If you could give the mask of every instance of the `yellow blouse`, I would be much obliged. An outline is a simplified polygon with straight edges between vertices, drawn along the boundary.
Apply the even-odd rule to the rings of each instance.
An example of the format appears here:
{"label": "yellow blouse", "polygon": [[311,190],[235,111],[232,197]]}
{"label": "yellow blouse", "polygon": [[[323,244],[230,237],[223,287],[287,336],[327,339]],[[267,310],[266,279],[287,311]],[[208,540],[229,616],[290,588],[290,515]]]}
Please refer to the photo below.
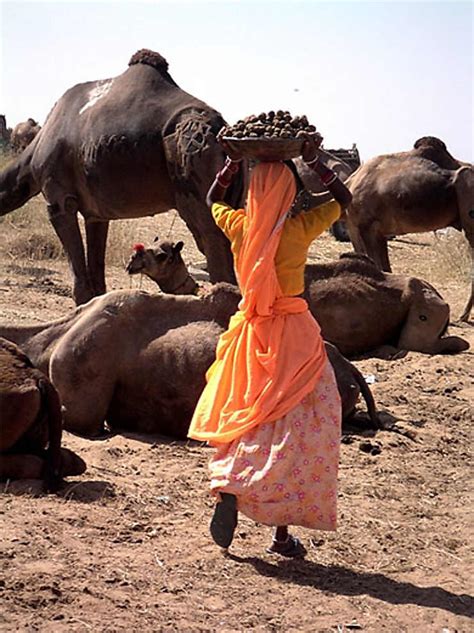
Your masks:
{"label": "yellow blouse", "polygon": [[[332,225],[339,218],[341,211],[340,205],[335,201],[329,201],[306,212],[302,212],[296,216],[286,219],[275,259],[275,264],[278,280],[283,294],[287,296],[293,296],[301,294],[304,290],[304,272],[309,248],[312,241]],[[215,221],[231,242],[231,249],[235,260],[239,253],[247,220],[245,211],[241,209],[235,210],[222,202],[212,204],[212,214]]]}

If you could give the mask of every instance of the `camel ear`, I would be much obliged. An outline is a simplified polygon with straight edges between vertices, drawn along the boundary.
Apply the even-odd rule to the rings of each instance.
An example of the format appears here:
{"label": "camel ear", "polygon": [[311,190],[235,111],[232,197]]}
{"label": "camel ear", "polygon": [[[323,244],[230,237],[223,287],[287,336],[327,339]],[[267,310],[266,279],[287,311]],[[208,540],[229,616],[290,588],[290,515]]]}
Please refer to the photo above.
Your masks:
{"label": "camel ear", "polygon": [[181,252],[181,251],[184,246],[184,242],[182,241],[180,241],[176,243],[173,248],[173,254],[177,254]]}

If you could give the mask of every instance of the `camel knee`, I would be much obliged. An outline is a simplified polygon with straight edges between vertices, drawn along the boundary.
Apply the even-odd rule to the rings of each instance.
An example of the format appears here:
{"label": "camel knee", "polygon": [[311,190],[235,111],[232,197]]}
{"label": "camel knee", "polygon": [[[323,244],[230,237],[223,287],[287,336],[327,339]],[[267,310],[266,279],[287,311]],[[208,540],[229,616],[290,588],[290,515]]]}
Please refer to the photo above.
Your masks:
{"label": "camel knee", "polygon": [[10,479],[14,480],[19,479],[42,479],[45,465],[45,460],[38,456],[29,454],[2,454],[0,461],[0,478],[4,480]]}

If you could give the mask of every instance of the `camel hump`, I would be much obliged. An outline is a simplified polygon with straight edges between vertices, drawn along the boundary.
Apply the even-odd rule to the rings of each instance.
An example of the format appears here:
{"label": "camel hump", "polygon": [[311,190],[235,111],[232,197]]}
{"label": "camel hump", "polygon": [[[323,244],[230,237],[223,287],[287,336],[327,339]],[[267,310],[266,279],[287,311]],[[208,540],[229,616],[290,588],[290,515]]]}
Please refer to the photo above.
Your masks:
{"label": "camel hump", "polygon": [[414,145],[415,154],[433,162],[443,169],[454,170],[459,167],[459,163],[449,152],[444,142],[437,137],[429,136],[418,138]]}
{"label": "camel hump", "polygon": [[384,281],[385,277],[384,273],[378,269],[373,259],[366,255],[359,253],[348,252],[346,253],[342,253],[339,257],[339,261],[337,265],[338,270],[338,274],[351,273],[375,280]]}
{"label": "camel hump", "polygon": [[368,264],[375,268],[376,268],[376,264],[372,258],[365,254],[353,252],[346,252],[339,255],[339,260],[344,260],[359,261],[357,262]]}
{"label": "camel hump", "polygon": [[447,151],[447,147],[443,141],[436,137],[430,136],[425,136],[416,140],[414,144],[414,149],[418,149],[418,148],[427,146]]}
{"label": "camel hump", "polygon": [[168,63],[166,59],[158,53],[153,51],[149,49],[141,49],[132,55],[128,65],[130,66],[138,64],[145,64],[151,66],[159,71],[168,71]]}

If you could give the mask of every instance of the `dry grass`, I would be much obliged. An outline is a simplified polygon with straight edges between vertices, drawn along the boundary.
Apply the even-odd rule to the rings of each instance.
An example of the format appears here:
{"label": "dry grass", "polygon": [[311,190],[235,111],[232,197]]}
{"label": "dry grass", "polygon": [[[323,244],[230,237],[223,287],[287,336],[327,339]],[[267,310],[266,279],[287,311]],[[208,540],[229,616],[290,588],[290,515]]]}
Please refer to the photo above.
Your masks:
{"label": "dry grass", "polygon": [[433,277],[446,280],[455,280],[461,283],[468,283],[470,276],[471,258],[469,244],[462,233],[452,228],[449,228],[444,230],[436,232],[434,238],[433,250],[436,255],[434,262],[432,273]]}

